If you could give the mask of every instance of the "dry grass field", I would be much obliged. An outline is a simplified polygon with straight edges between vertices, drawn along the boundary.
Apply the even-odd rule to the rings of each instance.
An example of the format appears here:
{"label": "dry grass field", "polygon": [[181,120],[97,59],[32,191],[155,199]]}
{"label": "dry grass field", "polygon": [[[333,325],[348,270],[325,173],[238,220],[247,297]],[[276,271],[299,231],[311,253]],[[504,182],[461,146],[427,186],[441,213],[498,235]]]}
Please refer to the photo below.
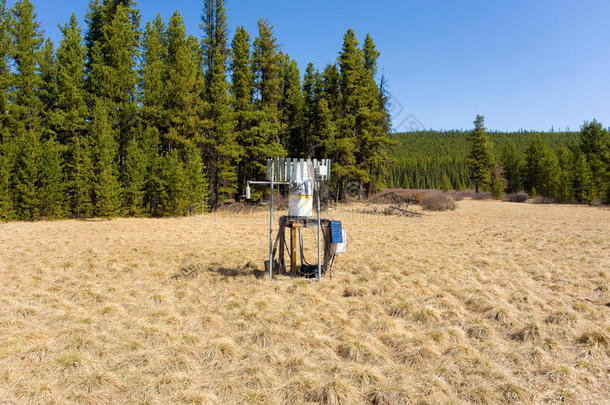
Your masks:
{"label": "dry grass field", "polygon": [[463,200],[455,211],[429,213],[423,218],[396,218],[355,213],[363,207],[355,205],[335,209],[326,215],[342,220],[348,232],[348,253],[336,260],[333,278],[318,282],[281,276],[271,282],[262,273],[268,240],[266,211],[237,215],[226,213],[176,219],[132,219],[0,224],[0,403],[21,404],[108,403],[295,404],[310,403],[343,404],[581,403],[588,404],[610,403],[610,210],[602,208]]}

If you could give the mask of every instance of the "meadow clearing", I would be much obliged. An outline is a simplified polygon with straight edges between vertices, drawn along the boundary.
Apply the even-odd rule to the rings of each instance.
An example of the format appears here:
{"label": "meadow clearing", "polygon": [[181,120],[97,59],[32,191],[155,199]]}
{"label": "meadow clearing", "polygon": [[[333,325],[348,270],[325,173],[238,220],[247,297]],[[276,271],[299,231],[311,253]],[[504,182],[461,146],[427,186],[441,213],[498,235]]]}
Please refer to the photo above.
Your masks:
{"label": "meadow clearing", "polygon": [[329,210],[324,216],[341,220],[348,233],[347,253],[336,260],[332,277],[318,282],[281,276],[271,282],[262,271],[267,252],[267,211],[246,214],[220,213],[186,218],[0,223],[0,404],[129,403],[359,404],[564,403],[600,404],[610,402],[610,209],[580,206],[518,204],[505,202],[462,200],[455,211],[425,213],[423,218],[398,218],[359,213],[360,203]]}

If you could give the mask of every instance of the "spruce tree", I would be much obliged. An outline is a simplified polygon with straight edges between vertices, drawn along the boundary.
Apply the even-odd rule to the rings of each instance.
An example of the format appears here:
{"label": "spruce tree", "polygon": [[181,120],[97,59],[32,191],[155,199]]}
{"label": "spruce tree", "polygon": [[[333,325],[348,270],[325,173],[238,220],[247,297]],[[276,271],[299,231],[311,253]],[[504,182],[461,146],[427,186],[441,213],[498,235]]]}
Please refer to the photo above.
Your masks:
{"label": "spruce tree", "polygon": [[268,158],[285,156],[286,152],[280,142],[278,107],[281,96],[281,84],[279,68],[279,54],[277,40],[273,35],[272,26],[264,20],[258,20],[258,36],[254,41],[251,62],[252,75],[254,79],[253,114],[249,115],[251,122],[249,132],[245,135],[247,139],[244,153],[249,161],[247,169],[248,173],[246,179],[260,179],[265,177]]}
{"label": "spruce tree", "polygon": [[142,119],[146,126],[153,127],[163,134],[168,131],[168,122],[169,118],[166,111],[167,101],[166,97],[167,75],[166,54],[167,56],[167,45],[165,35],[165,26],[160,16],[159,14],[153,21],[146,24],[143,40],[143,56],[140,87],[142,104],[141,111]]}
{"label": "spruce tree", "polygon": [[296,61],[292,60],[286,55],[286,65],[283,70],[283,75],[284,81],[281,105],[281,117],[285,134],[284,138],[285,142],[284,146],[289,156],[296,157],[301,157],[305,151],[304,157],[316,157],[313,149],[306,151],[304,147],[303,130],[303,99],[301,89],[300,73]]}
{"label": "spruce tree", "polygon": [[252,102],[254,91],[254,76],[251,70],[250,47],[250,37],[244,26],[238,26],[232,41],[230,59],[231,80],[230,89],[230,105],[235,125],[236,141],[242,152],[237,164],[238,178],[238,186],[236,194],[236,199],[243,195],[247,181],[252,180],[257,172],[254,148],[261,139],[256,139],[256,133],[253,129],[255,122],[255,114]]}
{"label": "spruce tree", "polygon": [[41,204],[39,198],[40,194],[38,189],[38,185],[40,164],[40,159],[42,152],[41,139],[41,134],[35,129],[22,130],[19,135],[15,140],[15,152],[13,172],[11,174],[9,187],[12,189],[13,199],[13,208],[18,219],[25,220],[34,220],[39,218]]}
{"label": "spruce tree", "polygon": [[541,195],[555,200],[559,200],[559,194],[561,170],[556,154],[551,150],[545,147],[543,156],[540,165],[541,170],[540,177],[541,183],[537,189]]}
{"label": "spruce tree", "polygon": [[119,154],[119,163],[123,163],[125,159],[127,143],[130,136],[130,130],[136,118],[136,85],[137,81],[136,60],[138,56],[139,36],[139,18],[136,11],[118,1],[109,1],[104,3],[102,10],[102,37],[92,44],[89,80],[93,97],[104,99],[110,110],[110,125],[117,130],[116,132]]}
{"label": "spruce tree", "polygon": [[470,177],[475,186],[477,194],[482,188],[484,190],[488,188],[490,183],[491,170],[492,166],[492,151],[491,153],[492,144],[485,132],[484,121],[484,117],[478,114],[474,122],[475,128],[469,137],[470,151],[468,157],[470,172]]}
{"label": "spruce tree", "polygon": [[543,140],[539,135],[535,135],[532,139],[530,145],[526,151],[526,160],[524,180],[525,189],[529,194],[534,195],[539,192],[543,182],[542,175],[543,170],[542,161],[545,155],[545,149],[546,147]]}
{"label": "spruce tree", "polygon": [[445,192],[449,191],[452,188],[450,179],[447,173],[443,173],[441,180],[441,190]]}
{"label": "spruce tree", "polygon": [[118,177],[118,146],[111,125],[107,106],[103,100],[98,100],[95,105],[93,113],[93,118],[90,133],[91,133],[95,181],[94,192],[95,214],[102,217],[112,217],[120,214],[121,200],[121,189]]}
{"label": "spruce tree", "polygon": [[10,164],[10,171],[8,175],[9,189],[12,189],[12,206],[18,218],[32,220],[38,218],[40,214],[40,190],[38,190],[42,150],[41,104],[40,93],[42,82],[40,72],[40,61],[43,38],[40,28],[40,23],[36,21],[36,17],[32,3],[28,0],[23,0],[15,3],[11,11],[11,55],[14,61],[15,72],[12,81],[12,90],[9,96],[10,102],[8,106],[8,128],[12,138],[9,142],[14,145],[3,148],[7,151],[15,151],[7,156]]}
{"label": "spruce tree", "polygon": [[67,163],[68,182],[67,182],[70,210],[76,218],[85,218],[93,215],[93,205],[94,185],[95,183],[93,163],[91,157],[91,150],[88,137],[74,136],[70,142],[70,159]]}
{"label": "spruce tree", "polygon": [[124,168],[122,174],[122,184],[124,184],[123,193],[123,212],[129,216],[140,216],[144,210],[144,200],[146,183],[147,165],[144,153],[140,147],[137,137],[133,135],[127,146]]}
{"label": "spruce tree", "polygon": [[320,94],[317,94],[316,89],[321,78],[319,73],[315,68],[313,63],[309,63],[306,69],[304,76],[302,89],[303,99],[303,138],[298,145],[299,151],[295,157],[310,157],[315,156],[315,147],[320,144],[319,134],[316,131],[316,127],[319,123],[319,117],[317,114],[320,98]]}
{"label": "spruce tree", "polygon": [[387,80],[383,73],[380,80],[378,96],[378,103],[380,111],[380,119],[381,121],[379,125],[382,133],[389,137],[392,129],[390,97]]}
{"label": "spruce tree", "polygon": [[375,45],[371,36],[367,33],[363,46],[364,62],[364,68],[369,71],[374,77],[377,72],[377,61],[380,54]]}
{"label": "spruce tree", "polygon": [[200,153],[198,147],[188,146],[186,152],[185,164],[186,188],[186,193],[187,213],[190,214],[200,213],[208,209],[209,194],[207,178],[204,174],[205,169],[201,159]]}
{"label": "spruce tree", "polygon": [[12,202],[10,186],[10,178],[13,165],[14,149],[14,142],[11,135],[11,131],[7,128],[8,114],[8,91],[12,81],[12,76],[10,70],[9,60],[11,44],[11,14],[6,4],[6,0],[0,0],[0,221],[9,219],[12,215]]}
{"label": "spruce tree", "polygon": [[82,44],[81,29],[73,13],[70,20],[60,28],[63,37],[58,48],[56,58],[57,88],[56,107],[51,119],[53,128],[59,142],[66,145],[71,144],[73,137],[86,137],[89,114],[89,109],[86,102],[85,75],[85,49]]}
{"label": "spruce tree", "polygon": [[322,158],[326,158],[328,156],[337,156],[337,154],[340,150],[340,146],[336,141],[336,123],[334,119],[332,110],[330,109],[327,101],[325,98],[321,98],[318,103],[316,115],[318,117],[315,129],[315,131],[318,135],[320,139],[320,154]]}
{"label": "spruce tree", "polygon": [[504,171],[504,176],[508,182],[507,189],[507,193],[516,193],[522,190],[523,184],[522,180],[523,164],[523,159],[520,153],[517,149],[513,141],[509,140],[503,149],[501,156],[501,164]]}
{"label": "spruce tree", "polygon": [[375,81],[375,76],[377,72],[377,61],[379,54],[371,37],[368,33],[362,51],[364,59],[361,82],[359,110],[360,131],[357,142],[358,148],[356,154],[359,168],[361,172],[361,180],[367,195],[377,191],[385,185],[386,172],[389,166],[387,151],[391,144],[389,137],[387,118],[385,104],[379,104],[383,99],[380,94],[380,90]]}
{"label": "spruce tree", "polygon": [[144,206],[148,214],[154,216],[162,216],[160,195],[162,187],[162,180],[160,174],[160,168],[162,159],[159,132],[154,126],[141,127],[140,145],[146,166],[144,202]]}
{"label": "spruce tree", "polygon": [[354,152],[356,148],[359,130],[358,119],[362,74],[364,58],[361,51],[358,47],[359,44],[352,29],[349,29],[345,35],[341,52],[339,56],[340,76],[341,107],[340,105],[341,114],[338,124],[337,136],[335,140],[336,144],[332,149],[336,152],[334,156],[330,156],[333,162],[333,185],[336,191],[335,199],[342,199],[345,187],[348,181],[362,178],[360,173],[356,172],[356,157]]}
{"label": "spruce tree", "polygon": [[160,206],[159,210],[160,214],[165,216],[172,215],[183,215],[187,212],[188,204],[187,197],[188,179],[185,173],[184,166],[182,159],[179,155],[178,151],[174,149],[170,152],[167,152],[160,160],[160,169],[159,173],[160,185],[160,196],[159,198]]}
{"label": "spruce tree", "polygon": [[492,196],[495,200],[499,200],[501,199],[504,192],[504,185],[500,176],[499,177],[498,175],[494,177],[493,183],[491,188]]}
{"label": "spruce tree", "polygon": [[55,103],[55,109],[50,116],[51,126],[60,144],[65,145],[63,154],[65,161],[65,177],[67,184],[67,207],[71,213],[77,217],[87,217],[92,215],[92,181],[93,177],[90,146],[88,138],[88,126],[89,112],[85,84],[85,61],[86,51],[82,43],[81,29],[73,12],[67,23],[60,27],[63,37],[58,48],[56,57],[57,95]]}
{"label": "spruce tree", "polygon": [[582,203],[591,203],[595,197],[594,183],[592,171],[584,153],[579,150],[575,158],[573,176],[573,182],[574,195],[577,200]]}
{"label": "spruce tree", "polygon": [[12,40],[12,57],[15,63],[15,74],[13,80],[13,89],[10,95],[10,101],[9,108],[12,126],[15,131],[30,130],[38,128],[40,123],[41,103],[39,96],[39,90],[42,86],[38,63],[43,42],[43,38],[39,23],[36,19],[34,8],[30,0],[23,0],[15,3],[12,9],[12,24],[11,28]]}
{"label": "spruce tree", "polygon": [[203,142],[200,136],[202,129],[200,115],[204,108],[201,98],[201,90],[202,86],[198,63],[195,56],[199,56],[197,49],[192,48],[198,46],[197,41],[191,36],[186,38],[184,22],[179,13],[175,12],[170,20],[166,35],[167,37],[168,49],[166,67],[167,71],[166,94],[166,111],[169,123],[168,133],[163,133],[163,142],[164,149],[170,151],[175,148],[184,148],[186,144],[195,142],[199,143]]}
{"label": "spruce tree", "polygon": [[41,123],[44,132],[47,136],[55,134],[53,120],[53,116],[55,112],[58,93],[56,66],[54,50],[54,46],[51,40],[47,39],[44,44],[39,56],[39,69],[41,82],[41,86],[38,97],[41,104]]}
{"label": "spruce tree", "polygon": [[[14,163],[15,149],[14,140],[4,136],[2,141],[0,141],[0,221],[7,220],[13,217],[13,204],[11,182],[11,175]],[[6,129],[2,127],[1,131],[4,132]]]}
{"label": "spruce tree", "polygon": [[559,202],[568,203],[574,201],[573,182],[573,170],[574,156],[571,150],[565,146],[561,146],[558,151],[557,154],[560,170],[557,198]]}
{"label": "spruce tree", "polygon": [[[9,58],[11,50],[11,28],[12,22],[10,9],[7,7],[6,0],[0,0],[0,122],[2,125],[2,129],[6,125],[8,108],[8,92],[12,81]],[[0,146],[2,143],[4,138],[4,134],[0,132]]]}
{"label": "spruce tree", "polygon": [[270,115],[271,122],[276,124],[276,119],[277,111],[281,96],[280,90],[281,86],[279,59],[279,46],[273,32],[273,26],[268,23],[268,21],[262,19],[258,21],[258,35],[254,41],[254,49],[252,57],[252,65],[255,81],[255,98],[259,104],[261,109]]}
{"label": "spruce tree", "polygon": [[62,148],[52,136],[40,146],[42,147],[38,164],[36,190],[38,194],[37,200],[40,205],[38,208],[39,215],[46,218],[59,218],[65,215],[65,205],[64,196],[65,190],[63,172]]}
{"label": "spruce tree", "polygon": [[210,192],[210,203],[214,208],[236,192],[237,175],[236,166],[240,150],[235,138],[233,118],[229,109],[229,87],[226,74],[228,53],[227,42],[227,26],[225,9],[222,0],[205,0],[204,5],[204,14],[202,18],[202,26],[204,30],[203,47],[206,89],[207,121],[206,130],[207,136],[204,143],[203,154],[208,172]]}
{"label": "spruce tree", "polygon": [[584,123],[579,134],[578,145],[585,157],[590,168],[592,176],[592,183],[591,196],[592,200],[605,198],[610,181],[610,137],[608,131],[603,128],[602,124],[595,120]]}
{"label": "spruce tree", "polygon": [[340,75],[336,64],[329,64],[324,71],[323,76],[323,92],[322,97],[326,99],[329,108],[333,115],[333,119],[336,120],[339,118],[339,111],[341,99],[339,79],[340,81]]}

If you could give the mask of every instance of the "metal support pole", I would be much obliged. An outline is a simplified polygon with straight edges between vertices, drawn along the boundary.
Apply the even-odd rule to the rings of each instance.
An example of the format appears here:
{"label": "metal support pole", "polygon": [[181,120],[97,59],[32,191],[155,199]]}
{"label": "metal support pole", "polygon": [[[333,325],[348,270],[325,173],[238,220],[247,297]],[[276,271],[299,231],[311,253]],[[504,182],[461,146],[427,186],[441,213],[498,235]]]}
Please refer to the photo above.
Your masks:
{"label": "metal support pole", "polygon": [[320,192],[320,182],[318,179],[317,184],[317,223],[318,253],[318,265],[317,278],[319,282],[321,279],[321,225]]}
{"label": "metal support pole", "polygon": [[273,277],[273,264],[274,266],[273,260],[273,223],[274,217],[273,213],[274,199],[274,179],[275,175],[274,160],[271,161],[270,184],[270,191],[271,189],[270,198],[270,223],[269,230],[270,228],[269,241],[269,274],[271,280]]}
{"label": "metal support pole", "polygon": [[291,262],[290,271],[293,276],[297,274],[297,265],[298,267],[297,260],[297,243],[301,244],[297,240],[297,232],[300,227],[300,223],[293,222],[291,225]]}

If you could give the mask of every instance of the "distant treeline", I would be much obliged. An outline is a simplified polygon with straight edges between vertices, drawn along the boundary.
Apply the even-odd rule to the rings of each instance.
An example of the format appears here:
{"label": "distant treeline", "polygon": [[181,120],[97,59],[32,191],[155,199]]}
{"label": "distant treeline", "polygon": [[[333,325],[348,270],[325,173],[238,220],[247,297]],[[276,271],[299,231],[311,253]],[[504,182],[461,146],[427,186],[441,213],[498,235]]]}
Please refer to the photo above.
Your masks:
{"label": "distant treeline", "polygon": [[393,188],[434,189],[474,189],[491,190],[495,184],[496,193],[514,193],[525,191],[532,195],[540,195],[559,202],[573,202],[610,201],[610,140],[608,131],[597,121],[585,122],[579,132],[538,132],[530,131],[508,132],[485,132],[483,117],[477,116],[475,131],[424,131],[393,134],[393,140],[398,144],[393,153],[394,164],[388,177],[388,185]]}
{"label": "distant treeline", "polygon": [[[447,177],[452,190],[474,189],[469,169],[468,156],[470,149],[469,137],[473,130],[452,130],[450,131],[422,131],[392,134],[392,139],[397,142],[397,146],[393,149],[394,164],[388,179],[388,186],[394,188],[431,189],[440,189],[446,186]],[[509,141],[512,141],[520,152],[524,153],[531,143],[535,136],[539,136],[548,147],[556,151],[559,147],[569,145],[576,140],[578,132],[537,132],[533,131],[501,132],[487,132],[493,145],[492,149],[494,156],[499,157]]]}
{"label": "distant treeline", "polygon": [[238,27],[230,42],[224,0],[203,0],[200,39],[186,33],[184,21],[176,11],[167,24],[158,16],[141,28],[140,14],[133,0],[90,0],[84,29],[73,15],[61,28],[62,38],[57,48],[43,35],[31,0],[19,0],[9,9],[5,0],[0,0],[0,219],[34,220],[39,218],[183,215],[216,207],[228,200],[242,198],[246,181],[264,179],[267,158],[291,156],[333,159],[331,189],[336,199],[341,199],[346,184],[356,182],[366,193],[381,189],[387,176],[390,124],[385,79],[377,74],[378,50],[368,34],[361,46],[351,28],[345,35],[338,59],[320,72],[310,63],[302,75],[291,56],[281,51],[270,23],[260,19],[254,41],[243,26]]}

